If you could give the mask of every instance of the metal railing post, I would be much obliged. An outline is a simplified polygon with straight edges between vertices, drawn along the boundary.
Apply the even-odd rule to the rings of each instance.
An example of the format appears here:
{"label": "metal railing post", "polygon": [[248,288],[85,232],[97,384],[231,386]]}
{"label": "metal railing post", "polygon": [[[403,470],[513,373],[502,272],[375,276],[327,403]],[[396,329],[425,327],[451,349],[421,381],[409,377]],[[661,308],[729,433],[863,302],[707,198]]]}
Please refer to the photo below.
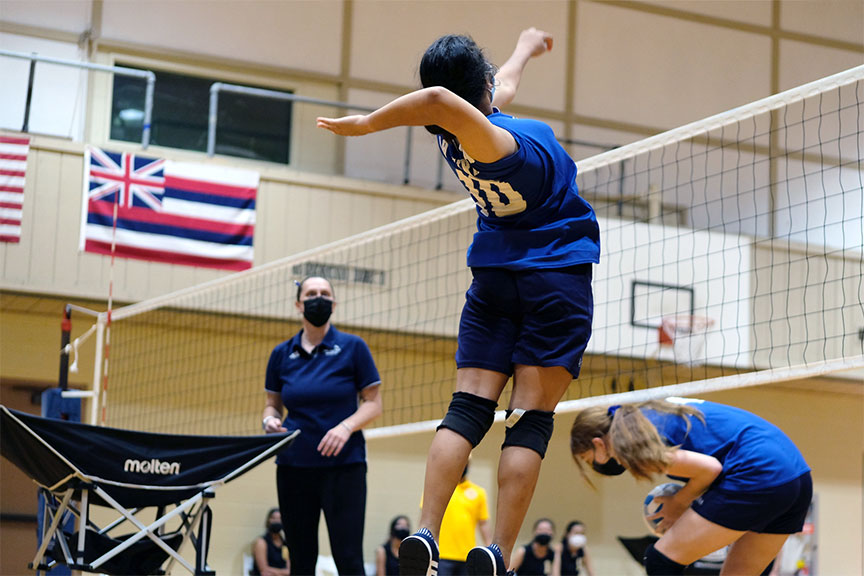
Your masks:
{"label": "metal railing post", "polygon": [[142,129],[142,148],[145,149],[149,146],[151,137],[152,108],[153,108],[155,86],[156,76],[152,71],[147,71],[145,97],[145,102],[144,117]]}
{"label": "metal railing post", "polygon": [[59,367],[58,387],[64,391],[68,390],[69,354],[71,335],[71,308],[67,304],[64,309],[61,325],[60,368]]}
{"label": "metal railing post", "polygon": [[219,91],[223,85],[220,81],[211,85],[208,118],[207,156],[212,157],[215,153],[215,148],[217,124],[218,103]]}
{"label": "metal railing post", "polygon": [[90,399],[90,413],[89,424],[94,425],[98,425],[102,382],[102,377],[104,346],[104,337],[107,315],[103,313],[98,316],[97,321],[94,366],[92,386],[92,395]]}
{"label": "metal railing post", "polygon": [[228,92],[250,96],[277,100],[315,104],[349,110],[354,110],[366,112],[374,112],[377,108],[352,105],[345,103],[301,96],[292,93],[217,82],[210,87],[210,103],[208,117],[207,155],[211,157],[215,154],[218,111],[218,92]]}
{"label": "metal railing post", "polygon": [[407,186],[410,182],[411,163],[412,143],[412,126],[408,126],[406,132],[406,141],[403,176],[403,184]]}
{"label": "metal railing post", "polygon": [[28,79],[28,84],[26,97],[24,117],[22,129],[22,132],[28,132],[29,128],[29,121],[35,73],[35,60],[30,60]]}

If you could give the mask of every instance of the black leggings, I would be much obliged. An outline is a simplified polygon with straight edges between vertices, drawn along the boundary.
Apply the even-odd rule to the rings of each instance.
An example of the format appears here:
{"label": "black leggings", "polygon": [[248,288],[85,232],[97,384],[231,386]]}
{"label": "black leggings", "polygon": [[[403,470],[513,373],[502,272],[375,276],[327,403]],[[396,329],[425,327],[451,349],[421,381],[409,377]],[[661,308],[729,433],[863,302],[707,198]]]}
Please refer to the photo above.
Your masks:
{"label": "black leggings", "polygon": [[316,468],[307,468],[277,465],[277,486],[280,509],[290,556],[292,576],[314,576],[318,553],[318,529],[320,514],[324,512],[333,557],[339,574],[343,576],[364,576],[363,549],[363,531],[365,520],[366,496],[366,463],[358,463],[340,466]]}

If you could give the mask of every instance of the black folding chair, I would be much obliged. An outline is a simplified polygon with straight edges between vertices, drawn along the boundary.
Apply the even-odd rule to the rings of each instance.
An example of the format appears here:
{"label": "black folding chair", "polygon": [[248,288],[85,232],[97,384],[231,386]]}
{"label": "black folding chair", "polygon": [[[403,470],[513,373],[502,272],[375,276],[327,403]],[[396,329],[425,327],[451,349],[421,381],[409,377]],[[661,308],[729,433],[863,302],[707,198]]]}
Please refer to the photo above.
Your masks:
{"label": "black folding chair", "polygon": [[[42,541],[29,568],[45,571],[58,564],[68,565],[71,569],[115,575],[164,574],[176,562],[197,576],[214,575],[207,562],[212,517],[209,502],[217,488],[253,468],[293,441],[300,430],[280,434],[240,437],[199,436],[156,434],[101,427],[37,417],[0,406],[0,446],[3,455],[38,484],[45,501]],[[107,506],[120,515],[102,528],[95,524],[90,513],[90,505]],[[78,518],[78,531],[71,533],[62,530],[70,514]],[[194,566],[180,553],[187,542],[193,545],[195,552]],[[140,518],[142,511],[155,508],[155,520],[145,524]],[[132,525],[132,532],[118,536],[112,535],[120,526]],[[170,532],[165,532],[170,521],[175,528]]]}

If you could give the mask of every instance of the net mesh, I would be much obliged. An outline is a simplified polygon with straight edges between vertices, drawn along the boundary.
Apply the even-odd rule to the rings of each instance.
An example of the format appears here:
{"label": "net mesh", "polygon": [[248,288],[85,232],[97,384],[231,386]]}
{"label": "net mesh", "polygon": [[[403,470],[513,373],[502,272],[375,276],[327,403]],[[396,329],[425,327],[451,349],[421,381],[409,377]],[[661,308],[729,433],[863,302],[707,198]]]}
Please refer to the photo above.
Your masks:
{"label": "net mesh", "polygon": [[[563,400],[599,400],[625,392],[655,394],[713,382],[734,385],[800,375],[801,368],[822,374],[864,366],[861,331],[864,327],[864,177],[864,66],[580,162],[578,181],[580,192],[596,206],[601,229],[602,261],[594,270],[595,313],[593,334],[580,375]],[[110,426],[161,432],[216,434],[259,434],[266,364],[273,348],[299,330],[294,281],[313,274],[330,278],[338,303],[333,315],[334,324],[367,340],[383,379],[384,415],[373,426],[391,428],[440,419],[453,392],[457,322],[471,276],[464,258],[476,224],[473,203],[467,200],[235,275],[113,312],[107,421]],[[698,349],[688,349],[687,359],[657,341],[662,319],[680,316],[708,318]]]}

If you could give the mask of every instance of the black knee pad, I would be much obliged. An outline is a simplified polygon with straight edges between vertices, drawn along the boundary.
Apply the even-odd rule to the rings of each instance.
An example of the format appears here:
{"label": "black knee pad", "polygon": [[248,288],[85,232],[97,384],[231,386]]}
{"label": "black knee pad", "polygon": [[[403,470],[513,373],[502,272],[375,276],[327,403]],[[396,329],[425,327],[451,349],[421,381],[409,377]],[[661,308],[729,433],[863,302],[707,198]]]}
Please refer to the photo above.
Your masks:
{"label": "black knee pad", "polygon": [[445,428],[453,431],[466,438],[475,447],[479,444],[493,423],[497,402],[465,392],[454,392],[446,415],[437,429]]}
{"label": "black knee pad", "polygon": [[517,409],[507,411],[506,418],[505,440],[502,445],[502,449],[508,446],[518,446],[535,450],[543,459],[554,428],[554,412],[535,410],[525,410]]}
{"label": "black knee pad", "polygon": [[686,566],[675,562],[657,550],[653,543],[646,549],[643,561],[648,576],[672,576],[683,575]]}

